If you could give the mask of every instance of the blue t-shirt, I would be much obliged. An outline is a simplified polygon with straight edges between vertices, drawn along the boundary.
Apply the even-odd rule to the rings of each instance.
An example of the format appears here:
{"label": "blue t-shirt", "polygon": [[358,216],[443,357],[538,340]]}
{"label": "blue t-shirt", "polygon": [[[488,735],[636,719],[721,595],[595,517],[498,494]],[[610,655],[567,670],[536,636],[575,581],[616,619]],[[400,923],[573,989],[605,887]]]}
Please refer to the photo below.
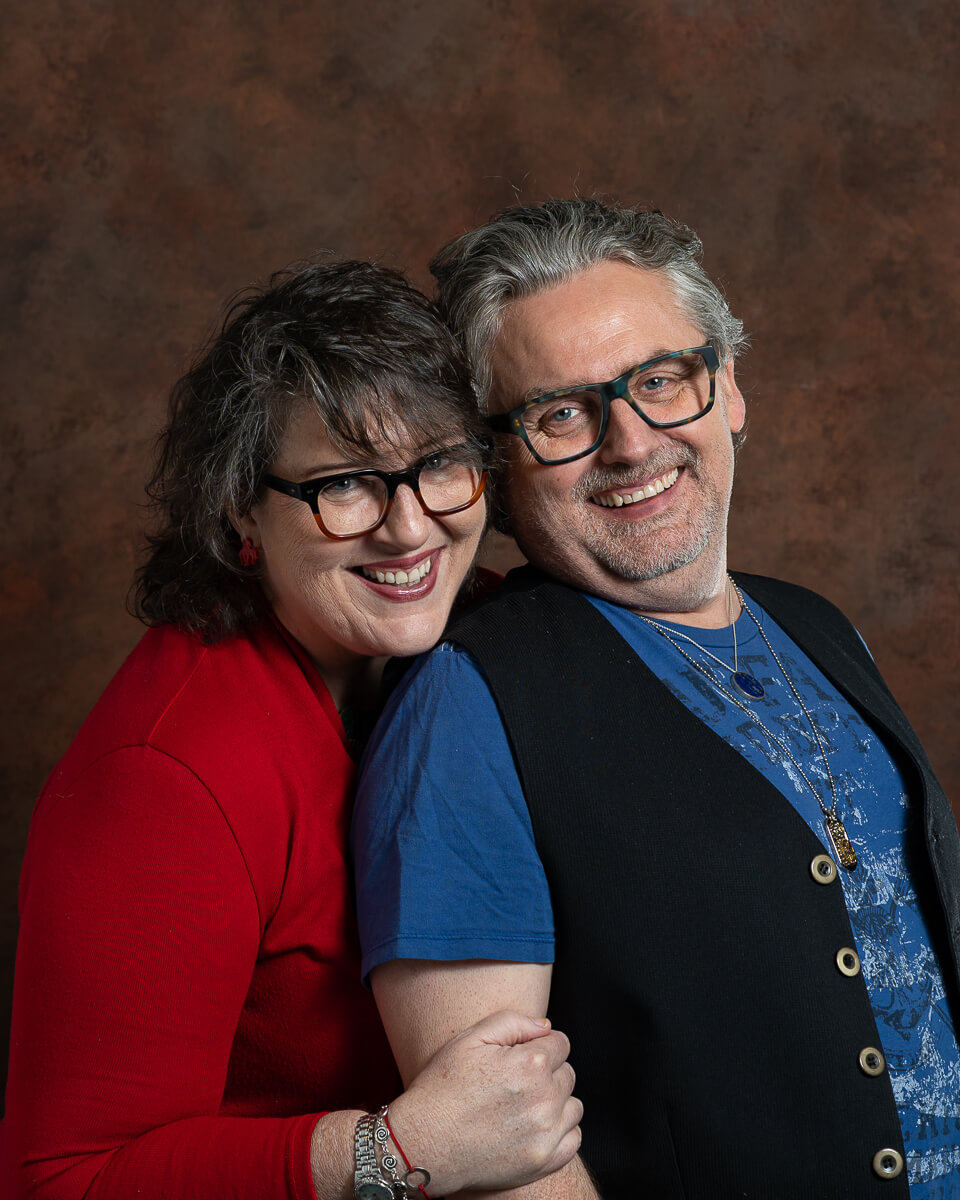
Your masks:
{"label": "blue t-shirt", "polygon": [[[353,823],[364,977],[375,965],[398,958],[553,962],[553,928],[549,889],[536,851],[529,815],[496,705],[477,666],[464,651],[444,645],[417,661],[395,691],[367,748]],[[931,880],[909,875],[905,861],[913,841],[921,839],[918,806],[909,804],[901,773],[880,740],[802,651],[756,603],[748,601],[816,724],[839,795],[838,811],[859,857],[860,869],[839,874],[899,1112],[907,1154],[911,1196],[937,1200],[960,1188],[960,1055],[941,975],[924,918]],[[710,650],[727,668],[680,639],[699,671],[664,636],[626,608],[589,598],[679,700],[748,759],[792,804],[831,854],[820,807],[797,762],[828,808],[833,804],[826,771],[809,723],[748,613],[737,621],[739,667],[762,681],[764,697],[732,704],[713,681],[732,691],[733,645],[730,627],[714,630],[667,625]],[[797,763],[761,728],[759,720],[783,743]]]}

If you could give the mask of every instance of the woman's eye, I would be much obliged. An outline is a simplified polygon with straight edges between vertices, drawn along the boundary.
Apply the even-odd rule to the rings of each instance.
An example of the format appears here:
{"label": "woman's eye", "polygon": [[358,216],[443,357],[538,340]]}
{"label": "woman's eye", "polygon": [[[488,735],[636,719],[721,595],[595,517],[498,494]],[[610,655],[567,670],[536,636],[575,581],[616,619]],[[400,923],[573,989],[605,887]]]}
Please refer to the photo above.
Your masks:
{"label": "woman's eye", "polygon": [[439,451],[425,457],[422,462],[423,469],[434,471],[442,469],[450,465],[451,459],[449,452],[445,451]]}
{"label": "woman's eye", "polygon": [[360,481],[354,477],[348,477],[328,484],[322,489],[322,494],[328,496],[342,498],[354,491],[360,486]]}

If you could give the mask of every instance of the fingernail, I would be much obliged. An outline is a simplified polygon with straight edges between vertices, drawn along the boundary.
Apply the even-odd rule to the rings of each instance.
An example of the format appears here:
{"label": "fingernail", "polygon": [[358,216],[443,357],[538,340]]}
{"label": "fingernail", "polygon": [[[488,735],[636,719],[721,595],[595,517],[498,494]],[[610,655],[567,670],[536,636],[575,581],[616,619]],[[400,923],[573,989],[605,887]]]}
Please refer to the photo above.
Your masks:
{"label": "fingernail", "polygon": [[534,1019],[536,1023],[545,1028],[550,1027],[550,1020],[545,1017],[539,1017]]}

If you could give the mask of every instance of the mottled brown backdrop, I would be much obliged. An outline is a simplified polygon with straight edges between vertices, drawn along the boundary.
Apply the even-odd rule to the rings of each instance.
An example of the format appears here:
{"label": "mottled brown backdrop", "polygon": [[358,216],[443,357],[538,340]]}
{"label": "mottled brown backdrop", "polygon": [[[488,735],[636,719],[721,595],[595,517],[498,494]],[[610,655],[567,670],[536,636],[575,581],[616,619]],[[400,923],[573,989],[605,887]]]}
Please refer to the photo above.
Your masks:
{"label": "mottled brown backdrop", "polygon": [[470,0],[190,0],[16,0],[4,6],[0,109],[3,268],[2,521],[3,800],[0,869],[0,1028],[5,1028],[15,930],[15,885],[34,796],[87,710],[141,631],[123,606],[140,538],[142,490],[167,391],[230,291],[320,248],[399,265],[426,285],[425,261],[440,243],[509,202],[596,191],[659,207],[700,231],[712,270],[753,335],[740,375],[752,410],[733,513],[732,562],[741,568],[786,576],[826,592],[856,620],[953,795],[958,795],[957,441],[958,143],[958,8],[947,0],[776,1]]}

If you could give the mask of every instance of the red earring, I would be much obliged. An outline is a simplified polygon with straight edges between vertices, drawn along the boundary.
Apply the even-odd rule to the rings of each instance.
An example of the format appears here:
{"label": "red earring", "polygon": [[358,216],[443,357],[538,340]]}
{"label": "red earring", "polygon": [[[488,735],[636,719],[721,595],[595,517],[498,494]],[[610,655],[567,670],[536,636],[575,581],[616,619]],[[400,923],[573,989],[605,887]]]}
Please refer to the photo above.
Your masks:
{"label": "red earring", "polygon": [[243,537],[239,554],[239,560],[242,566],[247,567],[251,567],[257,563],[260,555],[260,550],[252,541],[249,537]]}

